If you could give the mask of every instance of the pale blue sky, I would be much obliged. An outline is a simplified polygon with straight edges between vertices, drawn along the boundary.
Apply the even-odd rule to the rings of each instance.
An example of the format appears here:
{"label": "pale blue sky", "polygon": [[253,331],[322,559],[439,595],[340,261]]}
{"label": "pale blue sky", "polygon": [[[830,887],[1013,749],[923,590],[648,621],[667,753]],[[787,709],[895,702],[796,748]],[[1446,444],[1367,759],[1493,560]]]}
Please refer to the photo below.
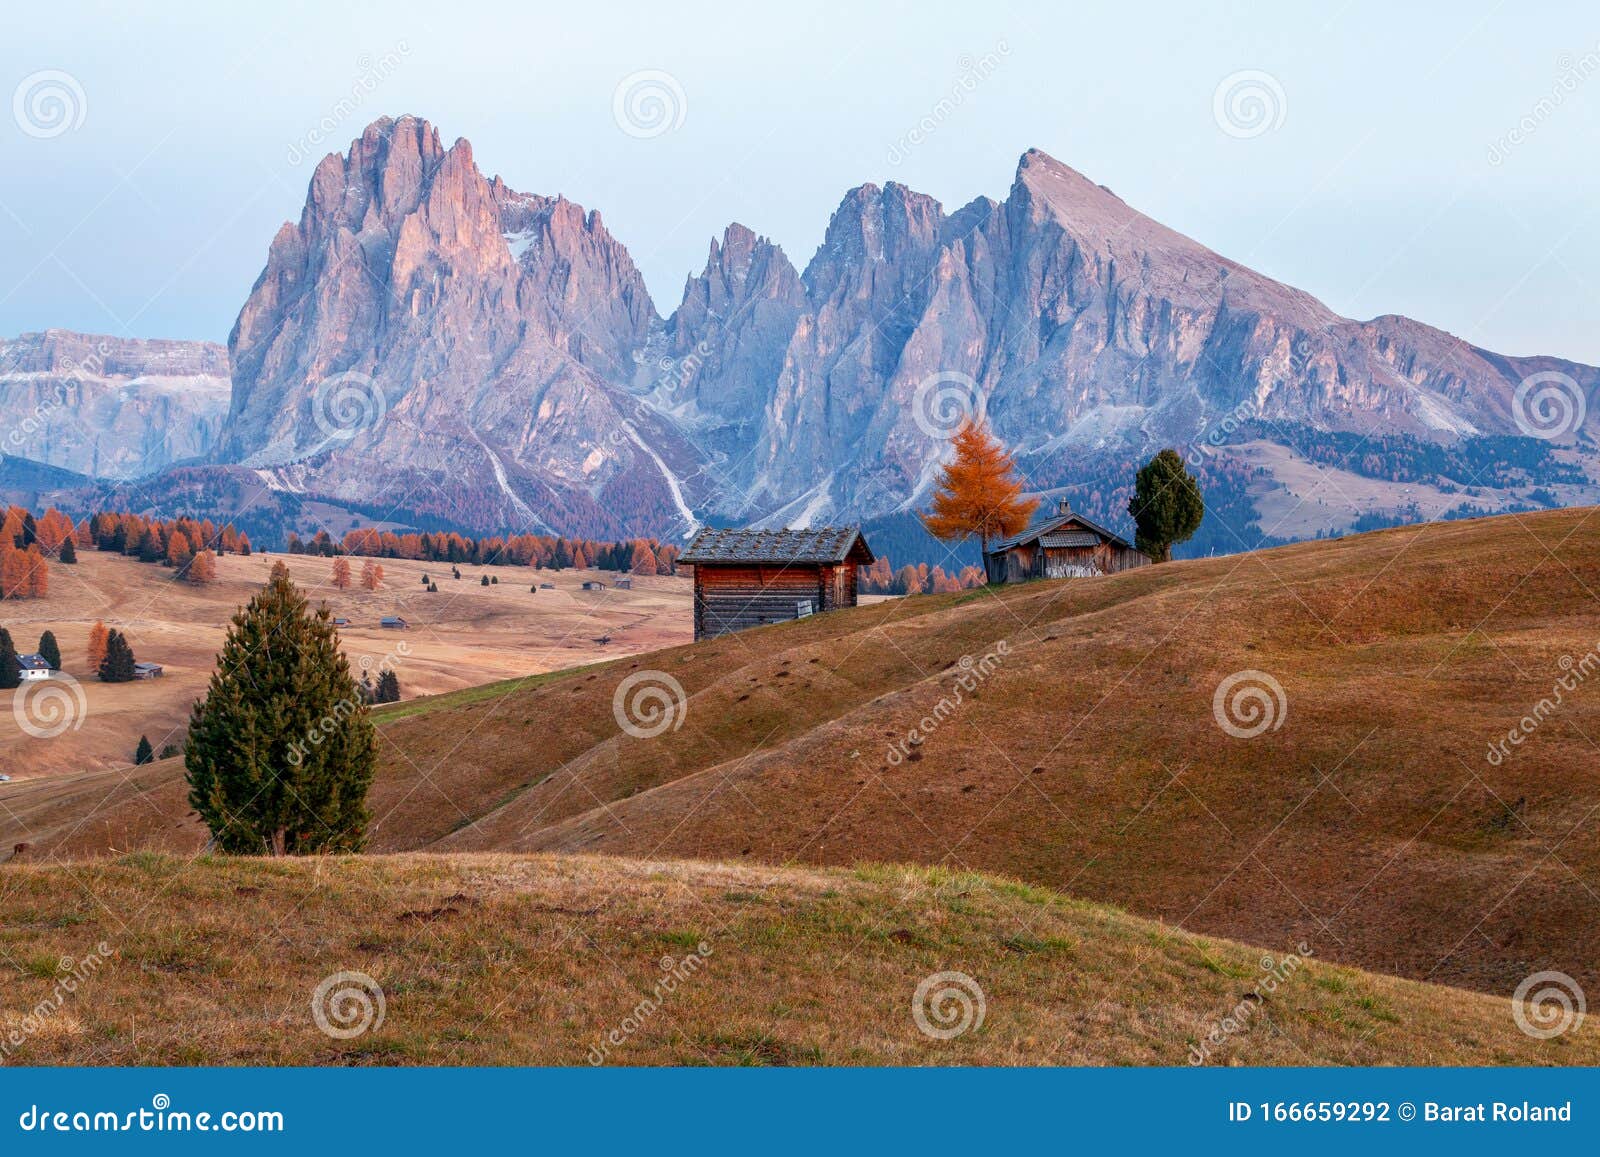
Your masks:
{"label": "pale blue sky", "polygon": [[[1227,255],[1314,293],[1348,316],[1406,313],[1508,354],[1551,353],[1600,364],[1600,8],[1590,5],[1329,3],[1294,15],[1281,3],[1196,5],[964,3],[729,5],[697,4],[282,3],[251,5],[77,3],[9,5],[0,50],[0,100],[43,69],[67,72],[83,92],[82,123],[48,139],[26,135],[12,100],[0,108],[0,335],[55,326],[133,335],[224,339],[280,223],[298,215],[313,160],[295,164],[291,153],[385,57],[397,63],[316,151],[342,150],[368,120],[409,111],[434,120],[446,140],[469,137],[481,167],[523,190],[563,194],[597,210],[635,256],[663,315],[676,306],[685,274],[702,266],[709,238],[734,219],[776,239],[802,268],[846,188],[894,178],[956,207],[978,194],[1004,196],[1020,153],[1037,146],[1110,187],[1131,204]],[[669,72],[683,92],[682,124],[648,140],[626,135],[612,116],[617,83],[640,69]],[[1281,123],[1246,140],[1223,132],[1213,112],[1218,84],[1244,69],[1268,73],[1282,92]],[[957,89],[964,63],[998,62],[922,142],[896,158],[896,143]],[[1506,149],[1519,122],[1533,131]]]}

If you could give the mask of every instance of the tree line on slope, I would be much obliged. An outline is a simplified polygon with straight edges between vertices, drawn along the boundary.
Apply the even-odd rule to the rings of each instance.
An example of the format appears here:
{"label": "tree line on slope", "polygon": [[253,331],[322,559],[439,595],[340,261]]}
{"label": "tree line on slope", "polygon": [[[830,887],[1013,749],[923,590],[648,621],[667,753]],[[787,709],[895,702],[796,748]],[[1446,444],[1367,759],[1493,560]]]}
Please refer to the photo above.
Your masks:
{"label": "tree line on slope", "polygon": [[348,555],[472,565],[512,565],[554,570],[594,568],[643,575],[674,575],[681,548],[652,537],[604,542],[587,539],[533,535],[471,537],[452,532],[396,532],[357,527],[336,541],[325,531],[320,531],[307,542],[291,532],[287,542],[287,553],[333,557]]}

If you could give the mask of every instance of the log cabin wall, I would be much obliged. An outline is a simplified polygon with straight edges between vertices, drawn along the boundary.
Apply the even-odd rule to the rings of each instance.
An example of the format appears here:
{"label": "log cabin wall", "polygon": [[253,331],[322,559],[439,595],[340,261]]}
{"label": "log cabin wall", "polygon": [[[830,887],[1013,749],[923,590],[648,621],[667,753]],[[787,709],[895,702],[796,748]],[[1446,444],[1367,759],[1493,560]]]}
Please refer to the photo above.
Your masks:
{"label": "log cabin wall", "polygon": [[1149,557],[1137,550],[1104,540],[1092,547],[1042,547],[1036,541],[1022,544],[984,556],[986,577],[989,582],[1012,583],[1038,579],[1084,577],[1117,573],[1152,563]]}
{"label": "log cabin wall", "polygon": [[758,565],[701,565],[694,567],[694,624],[696,640],[800,617],[801,605],[808,602],[813,613],[855,604],[855,567],[851,564],[830,568],[813,564]]}

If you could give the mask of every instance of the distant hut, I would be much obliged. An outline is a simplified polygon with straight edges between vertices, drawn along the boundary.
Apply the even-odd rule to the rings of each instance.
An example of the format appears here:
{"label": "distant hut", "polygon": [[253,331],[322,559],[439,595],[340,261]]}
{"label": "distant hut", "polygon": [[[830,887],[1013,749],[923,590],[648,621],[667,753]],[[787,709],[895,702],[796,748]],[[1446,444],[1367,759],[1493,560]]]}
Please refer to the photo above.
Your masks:
{"label": "distant hut", "polygon": [[694,599],[694,636],[696,640],[776,622],[788,621],[857,604],[857,567],[873,564],[876,558],[858,528],[826,528],[799,530],[765,531],[702,529],[679,561],[693,567]]}
{"label": "distant hut", "polygon": [[1034,579],[1088,577],[1110,574],[1150,564],[1153,560],[1126,540],[1077,513],[1063,500],[1054,514],[1037,521],[1025,531],[995,544],[984,553],[986,577],[990,583],[1015,583]]}

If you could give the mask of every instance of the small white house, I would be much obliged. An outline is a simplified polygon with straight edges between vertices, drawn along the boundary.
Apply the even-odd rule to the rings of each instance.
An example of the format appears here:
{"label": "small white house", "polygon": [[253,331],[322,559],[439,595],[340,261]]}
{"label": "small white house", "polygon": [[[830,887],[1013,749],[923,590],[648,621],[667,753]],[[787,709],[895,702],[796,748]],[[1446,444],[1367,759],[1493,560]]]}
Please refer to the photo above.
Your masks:
{"label": "small white house", "polygon": [[41,654],[33,653],[18,656],[21,679],[25,681],[46,680],[52,677],[53,671],[48,661]]}

